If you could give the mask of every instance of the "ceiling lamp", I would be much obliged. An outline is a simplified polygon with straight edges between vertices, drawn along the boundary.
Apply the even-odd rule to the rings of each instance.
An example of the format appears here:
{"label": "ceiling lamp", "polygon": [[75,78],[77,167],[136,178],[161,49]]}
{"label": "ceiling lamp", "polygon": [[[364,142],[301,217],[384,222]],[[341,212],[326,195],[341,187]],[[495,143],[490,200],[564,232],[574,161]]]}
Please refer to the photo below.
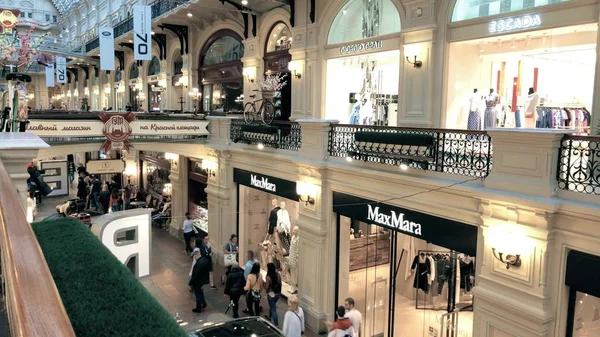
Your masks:
{"label": "ceiling lamp", "polygon": [[243,5],[247,5],[248,3],[248,1],[246,0],[242,0],[241,3]]}
{"label": "ceiling lamp", "polygon": [[194,15],[190,12],[188,12],[187,15],[188,17],[192,17]]}

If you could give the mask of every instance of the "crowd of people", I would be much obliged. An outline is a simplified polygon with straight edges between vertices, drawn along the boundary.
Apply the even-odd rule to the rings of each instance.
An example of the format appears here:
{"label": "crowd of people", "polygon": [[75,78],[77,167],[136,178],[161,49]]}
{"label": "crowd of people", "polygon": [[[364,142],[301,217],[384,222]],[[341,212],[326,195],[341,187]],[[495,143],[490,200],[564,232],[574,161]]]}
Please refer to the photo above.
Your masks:
{"label": "crowd of people", "polygon": [[[231,308],[234,319],[239,317],[239,301],[243,298],[247,307],[242,312],[251,316],[258,316],[262,313],[261,299],[266,296],[269,309],[264,316],[272,322],[275,326],[280,327],[284,335],[288,337],[299,337],[304,334],[305,326],[305,317],[296,295],[290,295],[287,299],[288,308],[283,318],[283,323],[281,327],[277,310],[277,303],[282,293],[282,278],[274,263],[268,263],[265,277],[261,272],[261,265],[255,257],[254,251],[250,250],[246,252],[246,261],[242,269],[239,263],[239,258],[233,259],[225,271],[222,281],[224,285],[224,295],[228,296],[230,301],[228,312]],[[206,309],[207,304],[203,288],[208,285],[214,290],[218,289],[213,282],[213,253],[208,236],[196,239],[194,248],[190,247],[191,234],[184,234],[185,242],[185,254],[191,254],[192,262],[189,281],[190,291],[194,293],[197,305],[191,310],[196,313],[201,313]],[[336,311],[337,318],[335,322],[324,321],[329,330],[329,337],[359,337],[362,314],[354,308],[355,303],[353,298],[347,298],[343,306],[339,306]],[[225,254],[232,254],[239,255],[236,235],[232,234],[229,241],[223,247]],[[186,213],[186,218],[182,226],[183,233],[191,233],[189,227],[191,226],[189,213]]]}

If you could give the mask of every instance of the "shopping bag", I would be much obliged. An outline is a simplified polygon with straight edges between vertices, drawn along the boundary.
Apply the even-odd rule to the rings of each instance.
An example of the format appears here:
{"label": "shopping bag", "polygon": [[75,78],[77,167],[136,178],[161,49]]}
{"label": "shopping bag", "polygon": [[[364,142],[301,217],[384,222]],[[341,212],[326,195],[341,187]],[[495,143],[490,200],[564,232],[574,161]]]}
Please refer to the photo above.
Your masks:
{"label": "shopping bag", "polygon": [[224,257],[224,266],[226,267],[231,266],[233,265],[236,258],[236,254],[225,254]]}

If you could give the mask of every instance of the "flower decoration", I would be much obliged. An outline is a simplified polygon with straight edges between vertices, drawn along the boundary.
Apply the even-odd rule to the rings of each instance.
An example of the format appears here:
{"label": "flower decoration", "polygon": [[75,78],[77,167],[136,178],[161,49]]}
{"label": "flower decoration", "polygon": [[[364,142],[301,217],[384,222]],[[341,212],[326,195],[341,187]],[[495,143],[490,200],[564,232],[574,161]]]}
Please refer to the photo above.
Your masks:
{"label": "flower decoration", "polygon": [[276,73],[278,74],[270,74],[266,76],[264,80],[262,79],[258,79],[256,85],[261,91],[278,91],[282,89],[288,82],[283,80],[287,77],[287,74]]}
{"label": "flower decoration", "polygon": [[41,52],[43,53],[37,53],[36,57],[36,61],[40,64],[47,66],[49,64],[51,64],[55,62],[55,57],[53,54],[45,53]]}
{"label": "flower decoration", "polygon": [[22,33],[14,29],[12,33],[4,33],[0,34],[0,66],[13,66],[17,67],[28,66],[33,62],[39,47],[42,43],[47,33],[37,37],[33,37],[33,28],[23,33]]}

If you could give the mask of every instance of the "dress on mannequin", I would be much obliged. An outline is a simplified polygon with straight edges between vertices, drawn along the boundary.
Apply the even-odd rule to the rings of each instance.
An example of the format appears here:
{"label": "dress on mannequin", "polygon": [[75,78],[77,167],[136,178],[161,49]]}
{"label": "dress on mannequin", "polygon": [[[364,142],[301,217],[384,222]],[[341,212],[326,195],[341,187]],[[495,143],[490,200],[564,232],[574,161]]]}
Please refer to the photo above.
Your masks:
{"label": "dress on mannequin", "polygon": [[289,213],[286,208],[286,204],[284,200],[280,204],[280,208],[277,212],[277,223],[280,241],[280,245],[287,251],[289,251],[290,239],[289,235],[290,231],[291,223]]}
{"label": "dress on mannequin", "polygon": [[417,256],[414,259],[411,266],[411,270],[415,270],[415,275],[413,284],[413,288],[422,289],[427,294],[429,290],[429,283],[430,263],[425,254],[422,253]]}
{"label": "dress on mannequin", "polygon": [[298,276],[299,249],[299,227],[295,225],[290,242],[290,247],[289,251],[288,262],[290,273],[290,283],[291,287],[290,291],[293,295],[297,292]]}
{"label": "dress on mannequin", "polygon": [[278,217],[277,213],[280,209],[280,208],[277,204],[277,199],[273,199],[272,202],[272,210],[270,211],[269,218],[268,234],[271,235],[273,234],[278,222]]}
{"label": "dress on mannequin", "polygon": [[372,120],[373,114],[373,108],[371,102],[371,100],[363,100],[364,104],[361,106],[360,113],[360,119],[359,123],[362,125],[370,125]]}
{"label": "dress on mannequin", "polygon": [[481,97],[477,93],[477,89],[474,89],[474,92],[469,99],[469,112],[467,124],[467,130],[481,130],[481,116],[480,109]]}
{"label": "dress on mannequin", "polygon": [[495,108],[497,104],[498,100],[498,96],[491,90],[490,89],[490,94],[485,97],[485,101],[486,107],[484,115],[484,129],[493,128],[495,124]]}

